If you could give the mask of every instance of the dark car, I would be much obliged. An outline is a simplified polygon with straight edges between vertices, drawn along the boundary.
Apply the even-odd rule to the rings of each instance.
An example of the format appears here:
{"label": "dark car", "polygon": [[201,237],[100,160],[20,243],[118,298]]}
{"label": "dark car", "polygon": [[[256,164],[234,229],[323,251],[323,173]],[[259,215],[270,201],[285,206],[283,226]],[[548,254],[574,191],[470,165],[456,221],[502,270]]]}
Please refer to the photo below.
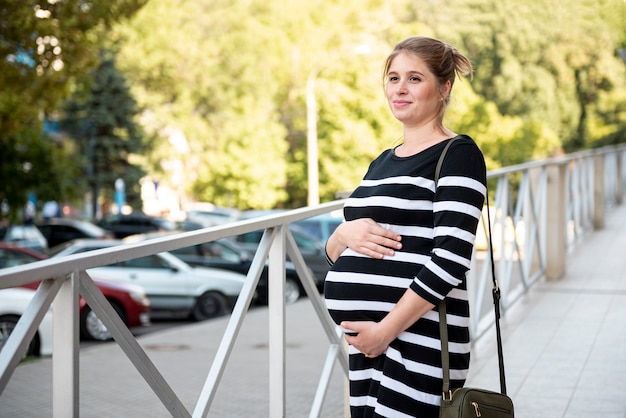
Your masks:
{"label": "dark car", "polygon": [[145,214],[131,214],[127,215],[109,215],[97,222],[97,225],[104,229],[111,231],[116,239],[120,239],[132,235],[156,231],[164,231],[177,229],[175,223],[163,218],[144,215]]}
{"label": "dark car", "polygon": [[[151,305],[143,288],[133,284],[111,282],[94,278],[94,282],[118,314],[127,327],[148,326],[150,322]],[[0,242],[0,269],[18,266],[49,258],[45,254],[26,248]],[[110,339],[111,335],[103,324],[96,316],[81,296],[79,303],[81,338],[104,341]],[[40,282],[33,282],[20,287],[36,290]]]}
{"label": "dark car", "polygon": [[99,239],[108,238],[113,238],[113,233],[98,226],[88,221],[78,219],[66,218],[50,218],[38,223],[37,226],[48,242],[48,247],[52,247],[75,239],[84,238],[95,238]]}
{"label": "dark car", "polygon": [[[224,238],[218,240],[181,248],[169,252],[192,266],[211,267],[232,271],[247,275],[252,263],[253,255],[230,238]],[[285,297],[287,305],[296,301],[304,294],[304,289],[298,277],[296,270],[292,263],[287,262],[286,272]],[[257,287],[257,304],[268,304],[268,265],[266,264],[261,274]],[[163,233],[150,233],[127,237],[125,242],[139,241],[163,236]]]}
{"label": "dark car", "polygon": [[[326,275],[329,270],[329,265],[326,258],[323,243],[303,230],[299,225],[291,223],[289,226],[290,231],[301,253],[306,265],[312,271],[318,289],[322,290]],[[234,237],[235,241],[248,251],[254,254],[259,244],[264,231],[259,230]],[[249,219],[260,216],[271,214],[278,211],[249,211],[243,213],[240,219]]]}

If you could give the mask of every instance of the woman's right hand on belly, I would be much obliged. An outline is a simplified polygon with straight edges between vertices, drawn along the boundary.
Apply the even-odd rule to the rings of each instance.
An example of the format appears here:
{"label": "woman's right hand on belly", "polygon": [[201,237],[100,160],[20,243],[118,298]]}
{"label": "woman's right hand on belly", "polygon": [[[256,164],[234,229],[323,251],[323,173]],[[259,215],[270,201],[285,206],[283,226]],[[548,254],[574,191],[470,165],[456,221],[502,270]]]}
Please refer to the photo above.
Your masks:
{"label": "woman's right hand on belly", "polygon": [[339,255],[345,248],[349,248],[357,252],[370,257],[380,259],[386,256],[393,256],[396,250],[402,249],[401,235],[385,228],[370,218],[363,218],[345,222],[338,226],[334,233],[329,239],[328,244],[332,244],[333,248],[340,247]]}

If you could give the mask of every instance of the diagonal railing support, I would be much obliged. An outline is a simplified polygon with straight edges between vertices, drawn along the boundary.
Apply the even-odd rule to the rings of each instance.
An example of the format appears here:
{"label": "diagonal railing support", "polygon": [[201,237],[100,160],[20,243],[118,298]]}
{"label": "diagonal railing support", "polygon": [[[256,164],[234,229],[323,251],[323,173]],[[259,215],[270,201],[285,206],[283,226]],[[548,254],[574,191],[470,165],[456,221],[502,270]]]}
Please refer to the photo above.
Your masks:
{"label": "diagonal railing support", "polygon": [[203,418],[207,416],[229,358],[244,320],[245,314],[249,307],[251,302],[262,271],[269,252],[269,246],[273,240],[276,233],[274,230],[269,230],[264,233],[247,275],[247,279],[236,303],[203,387],[195,409],[193,413],[193,418]]}
{"label": "diagonal railing support", "polygon": [[21,360],[27,348],[37,331],[37,328],[50,308],[52,302],[63,283],[61,280],[48,279],[50,280],[43,280],[26,310],[19,320],[13,331],[3,347],[0,356],[0,395],[4,391],[13,372]]}
{"label": "diagonal railing support", "polygon": [[187,410],[127,327],[87,273],[81,271],[80,282],[81,293],[92,310],[102,322],[131,362],[173,417],[187,418],[191,416]]}

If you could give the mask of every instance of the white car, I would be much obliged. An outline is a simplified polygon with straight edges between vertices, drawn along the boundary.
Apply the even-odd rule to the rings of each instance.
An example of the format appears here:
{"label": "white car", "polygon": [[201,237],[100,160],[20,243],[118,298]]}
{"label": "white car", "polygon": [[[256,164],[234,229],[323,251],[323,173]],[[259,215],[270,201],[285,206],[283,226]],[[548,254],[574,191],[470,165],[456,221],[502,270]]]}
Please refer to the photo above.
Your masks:
{"label": "white car", "polygon": [[[30,303],[35,293],[33,289],[19,288],[9,288],[7,289],[0,289],[0,350],[2,349],[12,331],[13,331],[19,319]],[[44,317],[35,336],[31,342],[25,354],[27,356],[48,355],[52,355],[52,311],[51,307]]]}
{"label": "white car", "polygon": [[[219,269],[192,267],[171,254],[165,252],[105,266],[88,269],[89,274],[105,280],[135,283],[143,287],[151,303],[153,316],[188,316],[196,320],[203,320],[230,313],[245,281],[246,275]],[[55,258],[125,244],[119,240],[85,240],[71,241],[55,248],[51,256]]]}

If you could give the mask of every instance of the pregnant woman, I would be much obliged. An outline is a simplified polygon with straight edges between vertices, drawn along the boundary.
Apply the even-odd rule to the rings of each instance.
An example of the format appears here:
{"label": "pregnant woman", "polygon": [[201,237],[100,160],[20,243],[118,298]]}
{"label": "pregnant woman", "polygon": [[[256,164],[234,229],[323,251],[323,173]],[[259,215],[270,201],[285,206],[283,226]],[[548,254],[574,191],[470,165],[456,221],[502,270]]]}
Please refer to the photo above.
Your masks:
{"label": "pregnant woman", "polygon": [[[386,97],[393,115],[402,123],[404,137],[399,145],[385,151],[373,161],[360,184],[347,200],[344,209],[345,222],[340,225],[326,243],[327,256],[332,266],[325,281],[325,299],[330,315],[346,332],[345,338],[349,345],[350,408],[352,417],[438,417],[442,393],[441,348],[437,302],[446,300],[452,387],[462,387],[467,375],[470,355],[468,298],[465,277],[470,265],[475,235],[486,192],[486,169],[482,153],[470,137],[454,133],[443,125],[443,117],[456,76],[471,74],[471,62],[456,49],[438,40],[424,37],[412,37],[399,43],[387,59],[384,72]],[[437,184],[434,179],[436,166],[443,149],[452,138],[457,138],[446,153]]]}

